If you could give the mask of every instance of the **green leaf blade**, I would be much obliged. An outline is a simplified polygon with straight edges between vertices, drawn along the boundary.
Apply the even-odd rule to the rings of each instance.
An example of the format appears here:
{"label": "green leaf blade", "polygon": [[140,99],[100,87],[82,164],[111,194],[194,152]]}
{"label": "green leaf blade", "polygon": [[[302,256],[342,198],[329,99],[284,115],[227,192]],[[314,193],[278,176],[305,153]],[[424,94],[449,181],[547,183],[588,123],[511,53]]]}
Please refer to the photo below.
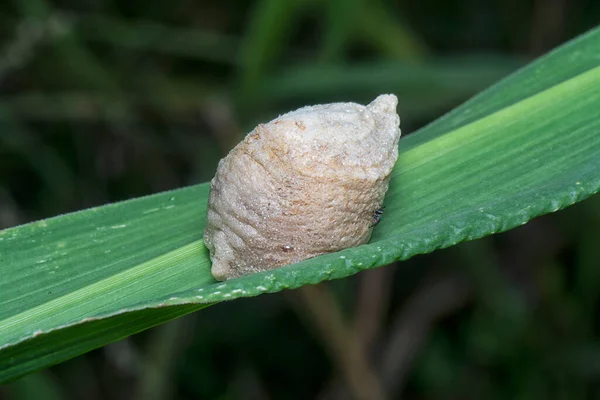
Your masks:
{"label": "green leaf blade", "polygon": [[210,263],[202,241],[208,191],[206,184],[76,213],[0,232],[0,266],[3,278],[0,282],[0,381],[5,381],[65,359],[216,302],[283,290],[343,277],[368,269],[512,228],[545,213],[556,211],[600,191],[600,30],[595,30],[569,43],[503,81],[422,130],[401,140],[399,157],[386,200],[386,214],[375,230],[371,243],[275,270],[225,282],[217,282],[210,276]]}

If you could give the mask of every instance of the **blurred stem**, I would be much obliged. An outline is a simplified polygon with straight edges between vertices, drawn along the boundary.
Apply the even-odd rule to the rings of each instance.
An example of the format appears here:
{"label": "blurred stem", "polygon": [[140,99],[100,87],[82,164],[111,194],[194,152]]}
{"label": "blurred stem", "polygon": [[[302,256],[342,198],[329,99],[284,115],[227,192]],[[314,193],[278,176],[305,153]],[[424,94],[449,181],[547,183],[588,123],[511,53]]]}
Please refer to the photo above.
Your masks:
{"label": "blurred stem", "polygon": [[2,185],[0,185],[0,230],[19,225],[25,222],[24,216],[23,216],[20,208],[10,192]]}
{"label": "blurred stem", "polygon": [[323,46],[320,57],[323,62],[338,62],[343,58],[347,43],[354,28],[362,7],[363,0],[332,0],[327,3],[328,8],[327,12],[326,29],[323,40]]}
{"label": "blurred stem", "polygon": [[41,371],[24,377],[6,386],[0,388],[0,398],[20,400],[37,400],[41,399],[48,400],[60,400],[66,398],[59,384],[48,371]]}
{"label": "blurred stem", "polygon": [[296,0],[261,0],[256,5],[245,36],[246,40],[240,48],[240,61],[241,69],[239,74],[240,84],[240,100],[244,109],[251,106],[256,100],[255,95],[258,91],[268,67],[284,47],[285,42],[297,16],[296,11],[300,2]]}
{"label": "blurred stem", "polygon": [[358,23],[358,36],[367,40],[385,54],[393,58],[400,59],[407,62],[418,62],[422,61],[428,52],[425,45],[412,30],[410,30],[405,22],[401,22],[395,19],[390,11],[386,9],[380,0],[365,2],[360,12],[361,17]]}
{"label": "blurred stem", "polygon": [[535,56],[542,54],[560,43],[564,32],[565,18],[568,14],[567,11],[569,2],[564,0],[533,0],[533,6],[530,37],[530,52]]}
{"label": "blurred stem", "polygon": [[140,51],[150,51],[170,55],[230,64],[235,64],[237,61],[235,55],[239,48],[239,39],[224,34],[204,31],[197,29],[164,25],[151,21],[138,20],[132,23],[116,18],[112,18],[100,15],[86,14],[74,14],[77,30],[85,39]]}
{"label": "blurred stem", "polygon": [[394,264],[386,267],[374,269],[361,273],[357,308],[355,322],[355,330],[366,354],[371,354],[373,348],[373,344],[378,342],[382,326],[388,310],[390,297],[393,281],[393,277],[395,269]]}
{"label": "blurred stem", "polygon": [[137,394],[137,398],[141,400],[157,400],[175,398],[174,372],[178,364],[179,359],[187,346],[188,342],[187,338],[191,337],[193,330],[193,315],[188,317],[180,318],[168,323],[155,328],[143,354],[145,354],[142,364],[141,374]]}
{"label": "blurred stem", "polygon": [[[514,288],[504,272],[501,264],[492,246],[492,238],[485,238],[474,241],[464,243],[456,247],[461,263],[473,284],[474,289],[482,304],[490,310],[508,315],[511,311],[508,310],[509,305],[526,307],[522,297],[522,293]],[[530,246],[529,251],[533,251]]]}
{"label": "blurred stem", "polygon": [[402,390],[404,386],[412,365],[420,349],[426,342],[435,324],[439,319],[463,306],[469,299],[471,290],[461,279],[455,276],[432,278],[416,289],[414,294],[410,297],[403,308],[394,318],[389,339],[382,352],[381,375],[386,390],[392,397],[396,397]]}
{"label": "blurred stem", "polygon": [[326,285],[306,286],[290,293],[292,304],[302,316],[307,309],[309,318],[318,331],[327,351],[337,368],[342,373],[347,384],[356,399],[375,400],[387,398],[384,393],[377,377],[367,361],[360,342],[357,337],[356,333],[344,320],[340,309],[335,299]]}
{"label": "blurred stem", "polygon": [[589,314],[593,316],[600,298],[600,294],[598,290],[600,286],[600,271],[598,267],[598,251],[597,247],[600,242],[600,196],[596,195],[582,204],[584,214],[574,219],[577,223],[578,229],[578,233],[576,241],[578,271],[575,285],[577,293],[580,293]]}
{"label": "blurred stem", "polygon": [[498,304],[499,299],[507,295],[507,280],[503,273],[500,265],[489,238],[484,238],[479,240],[464,243],[456,247],[457,252],[464,270],[472,281],[478,297],[487,305]]}
{"label": "blurred stem", "polygon": [[[118,87],[108,71],[102,67],[100,61],[88,50],[81,43],[79,39],[73,32],[67,21],[62,21],[60,28],[62,34],[55,39],[55,46],[58,52],[62,55],[63,59],[66,63],[66,68],[72,75],[74,80],[78,80],[85,83],[92,88],[104,91],[118,91]],[[42,22],[51,19],[53,10],[45,0],[22,0],[14,2],[24,17]]]}
{"label": "blurred stem", "polygon": [[244,138],[244,133],[241,128],[237,123],[230,102],[225,99],[215,97],[204,103],[201,112],[207,123],[211,127],[210,131],[214,133],[214,138],[218,143],[222,154],[226,154],[239,142]]}
{"label": "blurred stem", "polygon": [[229,385],[229,387],[227,391],[229,396],[234,399],[255,400],[253,399],[269,400],[270,398],[263,382],[261,382],[260,377],[255,368],[251,365],[246,365],[244,364],[236,368],[236,373]]}
{"label": "blurred stem", "polygon": [[53,148],[48,146],[29,131],[13,117],[12,113],[0,105],[0,130],[3,132],[0,135],[0,144],[23,157],[42,178],[48,187],[50,193],[56,197],[55,201],[61,204],[68,204],[72,203],[76,193],[74,185],[76,181],[76,177],[72,173],[69,167],[60,156]]}

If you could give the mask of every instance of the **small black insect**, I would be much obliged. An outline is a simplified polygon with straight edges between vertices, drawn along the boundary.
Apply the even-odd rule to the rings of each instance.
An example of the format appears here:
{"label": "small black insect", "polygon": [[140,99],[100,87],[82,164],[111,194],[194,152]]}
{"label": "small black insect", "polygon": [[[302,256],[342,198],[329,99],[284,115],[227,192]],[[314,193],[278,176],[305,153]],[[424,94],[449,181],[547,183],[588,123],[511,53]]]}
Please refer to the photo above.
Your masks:
{"label": "small black insect", "polygon": [[381,218],[384,212],[385,206],[382,207],[375,211],[372,217],[371,224],[369,228],[372,228],[378,224],[381,220]]}

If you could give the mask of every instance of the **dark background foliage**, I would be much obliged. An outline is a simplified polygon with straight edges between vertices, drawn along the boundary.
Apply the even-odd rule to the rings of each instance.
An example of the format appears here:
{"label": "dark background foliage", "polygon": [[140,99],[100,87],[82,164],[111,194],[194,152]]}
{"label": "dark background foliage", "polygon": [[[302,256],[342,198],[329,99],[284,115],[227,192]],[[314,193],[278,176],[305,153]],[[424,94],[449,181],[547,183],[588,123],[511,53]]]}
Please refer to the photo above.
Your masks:
{"label": "dark background foliage", "polygon": [[[398,94],[403,134],[407,135],[541,54],[596,25],[600,16],[600,3],[593,0],[420,1],[390,0],[201,0],[142,1],[98,0],[16,0],[0,4],[0,229],[42,218],[210,180],[219,159],[257,123],[301,105],[333,101],[367,102],[383,91]],[[519,229],[318,286],[220,304],[97,350],[0,388],[0,396],[9,399],[299,399],[392,398],[419,399],[588,399],[600,397],[600,253],[600,202],[596,196],[567,210],[535,220]]]}

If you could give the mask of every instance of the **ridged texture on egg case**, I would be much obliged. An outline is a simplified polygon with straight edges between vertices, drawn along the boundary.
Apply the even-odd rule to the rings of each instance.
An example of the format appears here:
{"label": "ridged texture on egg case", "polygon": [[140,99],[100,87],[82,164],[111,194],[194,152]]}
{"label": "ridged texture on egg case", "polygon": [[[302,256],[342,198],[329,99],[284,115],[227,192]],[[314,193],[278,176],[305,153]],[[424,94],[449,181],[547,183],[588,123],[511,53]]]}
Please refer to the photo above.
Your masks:
{"label": "ridged texture on egg case", "polygon": [[212,274],[219,281],[279,267],[319,255],[366,243],[371,237],[374,212],[381,207],[388,186],[390,174],[398,157],[399,117],[396,112],[397,98],[393,95],[381,95],[367,106],[351,103],[337,103],[304,107],[281,116],[266,124],[260,124],[220,162],[215,176],[212,181],[204,239],[212,261]]}

